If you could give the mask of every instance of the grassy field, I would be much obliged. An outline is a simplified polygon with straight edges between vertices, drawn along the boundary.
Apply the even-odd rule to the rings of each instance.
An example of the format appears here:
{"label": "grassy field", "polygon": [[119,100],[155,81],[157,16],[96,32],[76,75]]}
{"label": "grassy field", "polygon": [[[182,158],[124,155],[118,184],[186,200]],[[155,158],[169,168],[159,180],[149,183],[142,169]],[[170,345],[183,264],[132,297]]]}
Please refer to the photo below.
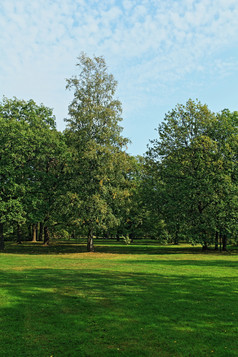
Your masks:
{"label": "grassy field", "polygon": [[64,243],[59,246],[44,247],[39,244],[30,244],[19,246],[8,243],[6,251],[0,255],[0,285],[0,357],[40,357],[87,356],[91,357],[112,356],[140,357],[144,356],[161,357],[238,356],[238,254],[223,254],[211,252],[202,255],[200,247],[180,246],[161,246],[154,244],[139,243],[128,246],[110,242],[101,242],[96,245],[97,253],[85,253],[85,245],[77,244]]}

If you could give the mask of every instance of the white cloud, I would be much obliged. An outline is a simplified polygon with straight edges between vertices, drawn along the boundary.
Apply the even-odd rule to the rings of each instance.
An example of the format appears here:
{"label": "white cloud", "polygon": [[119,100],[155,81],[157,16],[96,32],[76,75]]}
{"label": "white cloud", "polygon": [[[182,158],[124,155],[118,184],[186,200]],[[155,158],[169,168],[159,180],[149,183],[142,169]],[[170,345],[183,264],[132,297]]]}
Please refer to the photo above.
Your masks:
{"label": "white cloud", "polygon": [[212,72],[214,76],[224,76],[235,68],[237,61],[236,56],[223,57],[223,52],[230,48],[237,48],[238,36],[238,2],[234,0],[120,0],[86,0],[37,0],[2,0],[0,4],[0,94],[36,97],[59,110],[58,117],[62,111],[62,104],[68,96],[64,93],[64,79],[74,73],[76,58],[82,50],[89,54],[104,55],[112,71],[119,81],[120,94],[125,101],[124,106],[131,112],[139,107],[135,103],[139,97],[141,107],[159,95],[165,95],[171,87],[176,88],[180,81],[185,81],[187,77],[198,73],[202,76],[207,71]]}
{"label": "white cloud", "polygon": [[[136,61],[141,62],[144,57],[158,58],[162,62],[169,57],[173,57],[173,62],[175,69],[177,60],[187,52],[194,52],[193,65],[195,68],[203,53],[213,53],[236,39],[238,28],[237,18],[238,12],[238,6],[234,1],[220,0],[183,1],[181,6],[175,1],[154,2],[154,7],[151,11],[151,2],[145,1],[129,2],[134,5],[132,9],[127,1],[123,2],[124,8],[111,1],[111,7],[107,7],[108,1],[100,1],[95,8],[95,1],[86,2],[81,1],[75,2],[68,0],[50,2],[41,0],[35,2],[24,0],[20,2],[12,0],[4,1],[0,15],[1,33],[4,33],[0,42],[1,50],[4,54],[1,65],[6,66],[9,62],[15,64],[26,58],[42,61],[42,57],[49,58],[50,53],[62,55],[62,46],[66,46],[65,56],[81,51],[101,53],[108,57],[115,64],[132,60],[134,66]],[[117,59],[112,57],[117,54]],[[176,57],[171,55],[176,53]]]}

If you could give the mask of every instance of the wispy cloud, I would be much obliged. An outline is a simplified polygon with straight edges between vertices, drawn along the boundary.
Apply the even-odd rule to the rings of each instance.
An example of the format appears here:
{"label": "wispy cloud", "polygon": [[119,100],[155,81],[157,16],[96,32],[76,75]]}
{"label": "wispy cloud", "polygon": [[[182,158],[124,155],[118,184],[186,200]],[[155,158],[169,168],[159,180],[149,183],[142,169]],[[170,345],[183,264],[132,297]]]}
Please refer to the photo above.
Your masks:
{"label": "wispy cloud", "polygon": [[0,0],[0,94],[15,94],[22,97],[37,97],[48,105],[55,107],[58,116],[64,111],[65,116],[68,98],[64,91],[65,79],[73,74],[76,58],[82,50],[89,54],[104,55],[111,70],[120,83],[119,89],[128,113],[145,104],[149,100],[166,92],[170,86],[176,87],[182,79],[183,82],[195,73],[201,76],[211,70],[214,76],[223,76],[232,71],[237,64],[237,57],[222,56],[227,49],[238,45],[238,0],[121,0],[20,0]]}

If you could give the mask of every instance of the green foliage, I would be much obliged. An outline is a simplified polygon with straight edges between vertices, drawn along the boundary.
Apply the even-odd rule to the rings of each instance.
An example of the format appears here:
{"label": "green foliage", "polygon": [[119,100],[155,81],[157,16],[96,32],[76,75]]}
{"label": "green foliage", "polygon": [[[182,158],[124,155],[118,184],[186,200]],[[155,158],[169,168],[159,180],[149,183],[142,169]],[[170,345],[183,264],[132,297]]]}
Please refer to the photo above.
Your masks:
{"label": "green foliage", "polygon": [[[119,125],[121,112],[121,103],[113,98],[114,96],[117,84],[112,75],[107,73],[107,69],[105,61],[102,57],[95,57],[92,59],[83,54],[78,59],[79,75],[71,78],[67,80],[67,88],[74,91],[74,98],[69,107],[69,119],[67,119],[67,127],[65,134],[68,144],[72,150],[74,178],[72,182],[71,191],[72,203],[75,220],[79,219],[79,223],[85,225],[87,228],[89,240],[92,244],[92,239],[93,235],[98,229],[105,230],[112,228],[119,224],[119,218],[116,213],[116,202],[126,197],[127,193],[125,185],[128,162],[125,150],[128,140],[121,136],[122,129]],[[88,249],[93,251],[93,244]]]}
{"label": "green foliage", "polygon": [[127,234],[126,236],[122,236],[122,238],[125,244],[127,245],[131,244],[131,240]]}
{"label": "green foliage", "polygon": [[206,105],[190,100],[184,105],[179,105],[165,116],[165,120],[158,128],[159,138],[151,142],[151,146],[147,154],[147,168],[149,184],[149,190],[156,200],[155,205],[159,207],[160,213],[167,223],[169,231],[177,236],[180,232],[190,237],[193,242],[201,242],[206,247],[214,238],[216,230],[226,235],[233,224],[233,231],[237,209],[236,205],[237,199],[237,115],[226,110],[220,114],[216,115],[209,110]]}
{"label": "green foliage", "polygon": [[133,157],[126,152],[128,140],[122,136],[121,117],[122,111],[120,102],[115,97],[117,83],[112,75],[108,73],[104,57],[88,57],[82,53],[78,60],[79,75],[67,79],[67,89],[73,90],[73,99],[69,107],[69,115],[66,129],[63,134],[56,130],[55,118],[51,109],[32,101],[3,98],[0,107],[0,250],[4,250],[4,235],[9,239],[16,238],[19,244],[22,238],[35,241],[42,240],[44,230],[45,243],[49,242],[49,236],[66,238],[88,236],[88,251],[94,250],[93,237],[118,237],[123,236],[126,243],[136,238],[150,237],[164,243],[187,241],[193,244],[201,243],[206,250],[213,243],[218,250],[218,242],[224,251],[228,243],[237,243],[238,229],[238,112],[230,112],[227,108],[217,114],[211,112],[206,105],[190,100],[184,105],[178,105],[165,115],[165,119],[158,128],[158,138],[151,142],[145,157]]}
{"label": "green foliage", "polygon": [[2,144],[0,148],[0,177],[1,181],[0,194],[0,223],[4,224],[8,223],[21,225],[25,223],[30,224],[35,224],[38,222],[43,222],[47,224],[54,211],[53,207],[60,194],[60,188],[62,191],[62,176],[65,169],[65,157],[67,152],[62,134],[58,132],[55,127],[55,120],[51,109],[47,108],[42,105],[38,106],[33,100],[26,101],[15,98],[11,99],[4,98],[0,106],[0,138]]}

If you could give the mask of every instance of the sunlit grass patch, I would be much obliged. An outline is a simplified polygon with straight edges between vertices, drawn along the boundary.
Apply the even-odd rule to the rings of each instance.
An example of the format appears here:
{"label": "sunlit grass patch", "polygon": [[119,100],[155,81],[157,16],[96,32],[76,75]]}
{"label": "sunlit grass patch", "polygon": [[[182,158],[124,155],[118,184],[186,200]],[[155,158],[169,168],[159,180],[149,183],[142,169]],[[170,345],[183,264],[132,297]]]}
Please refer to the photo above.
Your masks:
{"label": "sunlit grass patch", "polygon": [[[1,327],[3,332],[0,336],[1,356],[53,356],[57,357],[72,356],[178,356],[237,356],[238,342],[238,280],[238,257],[234,255],[194,254],[185,250],[184,255],[179,247],[177,255],[172,248],[173,253],[153,254],[148,246],[149,254],[143,252],[126,254],[121,253],[101,252],[92,254],[75,252],[72,246],[72,253],[57,254],[53,253],[31,255],[22,248],[20,254],[0,254],[0,264],[1,272],[0,311]],[[156,247],[161,252],[162,248]]]}

